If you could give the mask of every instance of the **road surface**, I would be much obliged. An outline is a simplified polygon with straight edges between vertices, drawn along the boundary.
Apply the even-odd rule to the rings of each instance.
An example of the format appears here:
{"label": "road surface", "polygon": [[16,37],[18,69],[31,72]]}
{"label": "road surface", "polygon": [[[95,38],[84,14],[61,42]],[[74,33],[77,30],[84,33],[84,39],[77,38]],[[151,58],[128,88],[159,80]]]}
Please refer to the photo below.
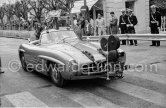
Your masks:
{"label": "road surface", "polygon": [[[139,42],[139,46],[121,46],[121,48],[127,52],[127,64],[129,64],[138,67],[124,72],[124,79],[116,79],[108,81],[104,79],[88,80],[72,81],[68,82],[68,85],[64,88],[59,88],[54,85],[49,78],[43,75],[36,73],[30,73],[23,71],[23,69],[18,67],[20,66],[17,61],[19,61],[18,56],[18,47],[21,43],[25,43],[28,41],[19,39],[5,38],[0,38],[0,56],[2,59],[2,66],[5,73],[0,75],[0,82],[1,86],[0,90],[1,106],[4,107],[94,107],[94,108],[98,107],[103,108],[103,107],[110,108],[121,108],[125,107],[134,108],[166,108],[166,43],[162,42],[160,47],[150,47],[150,42]],[[16,71],[11,70],[12,66]]]}

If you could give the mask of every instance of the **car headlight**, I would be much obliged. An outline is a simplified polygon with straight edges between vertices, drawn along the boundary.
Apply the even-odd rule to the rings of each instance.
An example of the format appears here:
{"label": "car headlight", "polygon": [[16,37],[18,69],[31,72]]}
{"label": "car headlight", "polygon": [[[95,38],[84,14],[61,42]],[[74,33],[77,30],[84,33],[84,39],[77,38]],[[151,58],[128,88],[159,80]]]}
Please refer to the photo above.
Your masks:
{"label": "car headlight", "polygon": [[78,70],[78,62],[77,64],[76,60],[70,60],[69,63],[68,67],[70,72],[77,72]]}

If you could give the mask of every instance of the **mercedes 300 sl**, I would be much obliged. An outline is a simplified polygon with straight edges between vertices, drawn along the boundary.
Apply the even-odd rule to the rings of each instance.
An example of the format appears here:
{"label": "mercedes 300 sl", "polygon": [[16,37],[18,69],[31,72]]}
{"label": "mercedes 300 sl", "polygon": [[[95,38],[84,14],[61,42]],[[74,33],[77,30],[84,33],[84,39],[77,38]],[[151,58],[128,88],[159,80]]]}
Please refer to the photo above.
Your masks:
{"label": "mercedes 300 sl", "polygon": [[[32,41],[26,44],[24,44],[20,45],[19,50],[19,55],[22,66],[22,68],[26,71],[36,71],[49,76],[51,77],[56,86],[62,87],[68,79],[69,80],[87,79],[100,78],[104,78],[109,79],[109,77],[114,76],[114,77],[118,76],[122,76],[126,59],[126,53],[118,47],[116,45],[116,48],[112,50],[104,50],[104,47],[108,48],[107,42],[101,39],[101,44],[100,42],[84,41],[79,39],[74,31],[66,29],[67,30],[62,30],[48,29],[50,30],[46,30],[42,31],[41,35],[39,40]],[[108,47],[114,47],[114,40],[110,40],[108,43],[108,45],[110,41],[110,46]],[[112,38],[110,39],[114,39],[114,36],[109,36]]]}

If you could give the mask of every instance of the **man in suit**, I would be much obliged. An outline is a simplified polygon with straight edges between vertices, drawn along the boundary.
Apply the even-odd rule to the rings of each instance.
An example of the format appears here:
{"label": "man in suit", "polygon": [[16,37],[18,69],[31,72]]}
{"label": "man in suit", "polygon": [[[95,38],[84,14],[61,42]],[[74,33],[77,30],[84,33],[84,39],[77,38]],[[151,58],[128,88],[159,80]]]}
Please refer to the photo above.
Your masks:
{"label": "man in suit", "polygon": [[114,11],[110,12],[111,17],[110,22],[110,34],[117,34],[118,32],[118,24],[117,26],[118,21],[117,17],[116,17],[114,12],[112,12]]}
{"label": "man in suit", "polygon": [[[156,11],[156,6],[154,5],[152,5],[151,8],[150,20],[150,24],[151,34],[159,34],[159,30],[161,26],[161,17],[160,13]],[[152,45],[149,46],[160,46],[160,41],[152,41]]]}
{"label": "man in suit", "polygon": [[[126,34],[127,30],[127,28],[126,24],[128,16],[126,14],[126,10],[124,9],[120,11],[122,12],[122,14],[119,18],[119,26],[121,33],[122,34]],[[122,45],[126,45],[126,40],[122,40]]]}
{"label": "man in suit", "polygon": [[[138,23],[137,18],[132,12],[134,12],[130,9],[128,9],[128,13],[127,22],[126,27],[127,25],[127,33],[131,34],[135,34],[135,30],[134,26]],[[134,44],[132,39],[131,41],[130,39],[130,45],[134,45],[137,46],[137,40],[134,40]]]}

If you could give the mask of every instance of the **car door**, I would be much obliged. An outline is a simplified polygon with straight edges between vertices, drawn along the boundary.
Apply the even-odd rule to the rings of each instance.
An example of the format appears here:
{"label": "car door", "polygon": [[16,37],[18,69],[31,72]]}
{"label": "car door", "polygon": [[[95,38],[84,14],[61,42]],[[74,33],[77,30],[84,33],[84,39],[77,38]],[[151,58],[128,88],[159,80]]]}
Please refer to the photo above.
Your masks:
{"label": "car door", "polygon": [[48,34],[49,33],[44,33],[46,34],[43,34],[39,37],[41,37],[39,41],[37,42],[39,43],[35,43],[31,45],[32,49],[31,50],[31,62],[34,66],[34,68],[36,71],[41,73],[46,74],[46,66],[45,68],[46,65],[45,60],[40,58],[39,55],[44,55],[44,53],[42,49],[43,49],[43,44],[48,44],[49,42],[46,38]]}

